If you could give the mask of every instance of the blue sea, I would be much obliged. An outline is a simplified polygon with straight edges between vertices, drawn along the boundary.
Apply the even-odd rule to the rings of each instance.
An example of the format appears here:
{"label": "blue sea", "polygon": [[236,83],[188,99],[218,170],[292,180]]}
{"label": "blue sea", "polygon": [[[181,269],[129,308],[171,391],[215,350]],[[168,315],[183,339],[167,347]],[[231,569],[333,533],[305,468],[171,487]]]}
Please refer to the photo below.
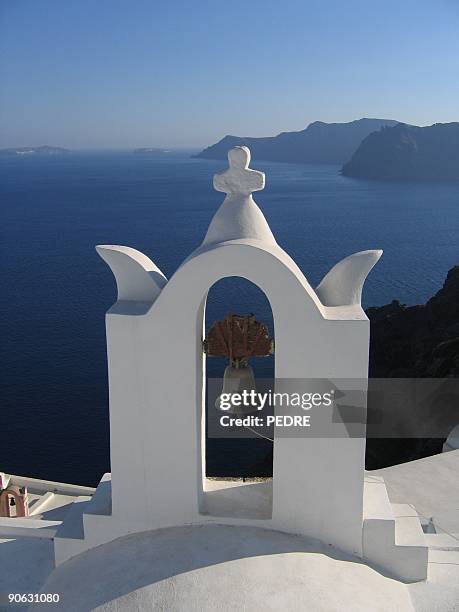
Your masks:
{"label": "blue sea", "polygon": [[[129,152],[103,153],[75,153],[59,157],[0,158],[0,199],[2,215],[2,264],[1,321],[3,394],[1,416],[0,471],[93,485],[109,467],[109,439],[104,314],[116,298],[114,278],[94,249],[96,243],[129,245],[147,254],[168,277],[201,241],[223,195],[212,190],[212,175],[226,166],[223,162],[195,159],[183,150],[158,159],[136,156]],[[448,270],[459,261],[459,188],[457,184],[380,183],[341,177],[337,166],[279,164],[253,160],[251,166],[267,173],[267,186],[255,196],[281,246],[294,258],[313,286],[317,284],[330,267],[344,256],[363,249],[383,248],[384,254],[365,285],[364,306],[379,305],[398,299],[407,304],[423,303],[440,288]],[[250,283],[227,278],[211,289],[207,314],[208,323],[228,312],[254,313],[271,327],[270,309],[264,295]],[[257,372],[264,374],[273,366],[268,359],[256,365]],[[220,375],[222,363],[209,362],[211,374]],[[260,447],[249,459],[255,463],[267,449]],[[213,467],[218,471],[218,456]]]}

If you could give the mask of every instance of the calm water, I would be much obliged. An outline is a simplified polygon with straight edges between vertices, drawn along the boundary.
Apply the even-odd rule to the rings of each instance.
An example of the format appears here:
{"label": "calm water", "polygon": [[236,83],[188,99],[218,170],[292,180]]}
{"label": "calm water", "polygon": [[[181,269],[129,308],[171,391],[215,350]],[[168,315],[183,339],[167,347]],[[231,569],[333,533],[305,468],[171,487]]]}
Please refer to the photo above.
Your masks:
{"label": "calm water", "polygon": [[[2,216],[2,369],[4,384],[1,426],[0,470],[93,485],[109,467],[108,422],[104,314],[116,295],[114,279],[93,248],[98,243],[130,245],[148,254],[168,277],[200,242],[223,196],[211,190],[212,173],[225,167],[221,162],[191,159],[184,153],[159,160],[136,157],[128,153],[75,155],[56,158],[5,158],[0,160],[0,197]],[[384,248],[385,254],[369,277],[364,296],[365,305],[380,305],[396,298],[408,304],[423,302],[439,289],[450,266],[459,263],[459,189],[457,185],[382,184],[340,177],[337,167],[288,165],[254,161],[253,166],[267,173],[267,188],[255,196],[281,246],[291,254],[313,285],[342,257],[356,251],[371,248]],[[229,311],[254,312],[269,323],[269,308],[263,295],[248,284],[224,280],[211,291],[208,312],[209,321]],[[271,366],[269,359],[257,365],[258,372],[266,372]],[[221,365],[213,361],[209,367],[216,375]]]}

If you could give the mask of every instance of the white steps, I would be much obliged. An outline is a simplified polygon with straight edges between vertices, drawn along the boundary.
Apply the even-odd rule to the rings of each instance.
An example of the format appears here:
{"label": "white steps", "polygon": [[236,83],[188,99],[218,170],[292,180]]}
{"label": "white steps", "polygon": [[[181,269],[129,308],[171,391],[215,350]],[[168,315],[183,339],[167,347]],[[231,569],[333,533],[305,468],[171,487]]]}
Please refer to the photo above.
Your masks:
{"label": "white steps", "polygon": [[426,580],[428,565],[428,549],[424,533],[416,511],[411,506],[404,504],[390,504],[383,477],[369,476],[365,478],[364,497],[363,556],[365,560],[379,567],[395,577],[407,582]]}
{"label": "white steps", "polygon": [[83,513],[89,506],[91,498],[87,496],[80,496],[75,499],[66,515],[65,516],[62,525],[56,534],[56,538],[76,539],[84,537],[83,524]]}
{"label": "white steps", "polygon": [[397,504],[393,503],[392,505],[395,521],[395,544],[398,546],[426,546],[425,535],[423,531],[419,517],[415,509],[411,506],[407,504]]}
{"label": "white steps", "polygon": [[430,550],[458,551],[459,551],[459,534],[451,534],[439,532],[440,533],[429,533],[425,534],[426,542]]}
{"label": "white steps", "polygon": [[111,505],[111,475],[107,472],[102,478],[92,498],[90,503],[84,513],[100,515],[111,515],[112,508]]}
{"label": "white steps", "polygon": [[0,538],[12,539],[25,537],[30,538],[52,539],[62,524],[62,521],[46,520],[38,519],[31,517],[0,517]]}
{"label": "white steps", "polygon": [[68,559],[90,548],[93,544],[88,542],[87,536],[88,529],[91,525],[91,520],[102,516],[109,516],[111,513],[111,474],[108,473],[103,476],[93,496],[92,497],[82,496],[78,497],[72,505],[54,539],[55,566],[59,565]]}

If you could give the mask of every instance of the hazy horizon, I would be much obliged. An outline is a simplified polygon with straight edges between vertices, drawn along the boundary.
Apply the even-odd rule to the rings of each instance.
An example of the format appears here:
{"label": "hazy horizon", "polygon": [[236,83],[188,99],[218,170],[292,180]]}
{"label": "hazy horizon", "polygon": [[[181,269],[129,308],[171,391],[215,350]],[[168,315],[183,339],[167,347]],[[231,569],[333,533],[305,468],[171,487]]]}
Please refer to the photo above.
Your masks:
{"label": "hazy horizon", "polygon": [[[87,146],[71,147],[60,144],[56,144],[53,142],[42,142],[34,144],[28,144],[17,146],[1,146],[0,149],[36,148],[42,146],[47,146],[65,148],[77,152],[106,152],[117,152],[130,151],[134,149],[150,148],[154,148],[175,151],[199,151],[215,143],[228,135],[242,137],[249,137],[254,136],[251,134],[224,134],[216,140],[197,146],[176,145],[174,146],[161,146],[146,143],[129,146],[100,146],[96,145],[92,146]],[[382,117],[361,117],[357,119],[350,119],[349,122],[364,118],[369,119],[381,119],[392,120],[392,118]],[[280,131],[275,134],[263,134],[258,137],[269,137],[278,135]],[[346,122],[328,121],[324,123],[348,123]],[[418,127],[425,127],[433,124],[428,123]],[[406,123],[414,126],[414,124],[409,122],[401,122]],[[448,122],[439,122],[437,121],[433,123],[450,123]],[[302,131],[300,130],[290,130],[293,131]]]}
{"label": "hazy horizon", "polygon": [[346,122],[365,117],[391,119],[419,126],[459,121],[459,4],[453,0],[389,0],[378,6],[365,0],[351,0],[345,4],[337,0],[294,0],[282,5],[276,0],[249,3],[239,0],[218,7],[210,0],[170,0],[166,5],[139,0],[129,5],[122,0],[81,0],[77,3],[43,0],[39,3],[24,0],[17,2],[5,1],[0,7],[0,148],[47,145],[79,150],[122,150],[144,147],[199,149],[214,143],[227,134],[242,136],[272,136],[281,132],[303,130],[311,121]]}

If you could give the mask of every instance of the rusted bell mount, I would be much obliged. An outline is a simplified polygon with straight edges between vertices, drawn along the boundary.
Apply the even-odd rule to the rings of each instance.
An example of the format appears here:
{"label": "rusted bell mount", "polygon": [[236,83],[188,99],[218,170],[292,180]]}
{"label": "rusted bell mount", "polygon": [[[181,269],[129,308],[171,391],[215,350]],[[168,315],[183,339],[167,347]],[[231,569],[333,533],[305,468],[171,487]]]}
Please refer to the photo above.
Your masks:
{"label": "rusted bell mount", "polygon": [[230,408],[224,407],[221,401],[223,394],[240,394],[244,391],[256,391],[255,380],[253,370],[249,364],[249,359],[254,356],[259,357],[268,356],[274,353],[274,340],[270,337],[266,325],[261,323],[252,315],[243,315],[229,314],[221,321],[215,321],[210,328],[207,337],[203,342],[203,350],[209,357],[225,357],[229,359],[229,364],[224,371],[222,394],[216,399],[215,407],[230,414],[244,415],[256,410],[256,406],[237,405],[230,402]]}

